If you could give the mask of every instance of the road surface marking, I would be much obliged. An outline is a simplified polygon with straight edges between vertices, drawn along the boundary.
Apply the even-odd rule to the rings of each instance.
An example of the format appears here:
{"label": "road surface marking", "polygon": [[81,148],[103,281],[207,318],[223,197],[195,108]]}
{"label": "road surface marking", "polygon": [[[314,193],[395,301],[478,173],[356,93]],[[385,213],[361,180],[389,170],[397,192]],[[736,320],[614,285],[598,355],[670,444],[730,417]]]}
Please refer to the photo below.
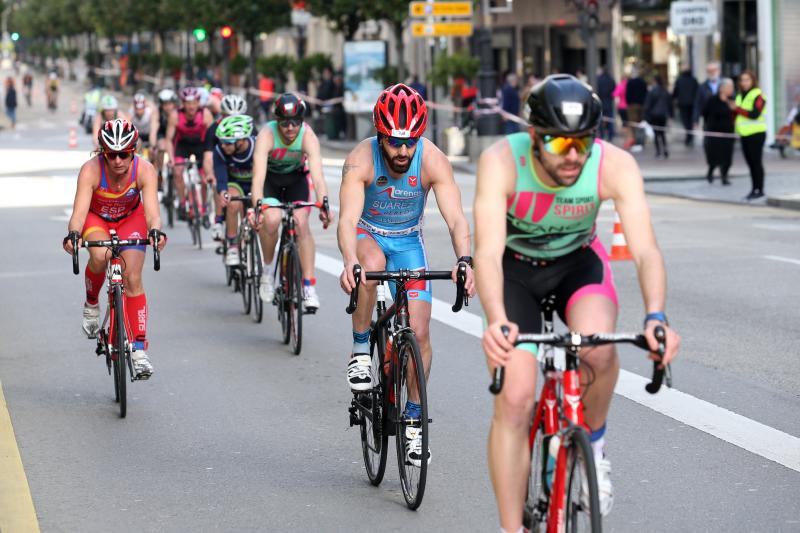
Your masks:
{"label": "road surface marking", "polygon": [[800,260],[782,257],[780,256],[765,255],[764,258],[776,261],[784,262],[792,264],[800,265]]}
{"label": "road surface marking", "polygon": [[32,533],[39,532],[39,526],[30,491],[2,389],[2,383],[0,383],[0,531],[14,533]]}
{"label": "road surface marking", "polygon": [[[644,386],[649,380],[637,374],[621,369],[615,391],[618,394],[653,410],[748,451],[800,472],[800,438],[791,435],[735,413],[729,410],[680,391],[665,388],[654,396],[644,391]],[[483,331],[483,322],[480,316],[463,311],[455,315],[451,310],[452,304],[433,298],[432,318],[479,339]],[[316,268],[338,277],[342,270],[342,261],[318,252],[316,256]]]}

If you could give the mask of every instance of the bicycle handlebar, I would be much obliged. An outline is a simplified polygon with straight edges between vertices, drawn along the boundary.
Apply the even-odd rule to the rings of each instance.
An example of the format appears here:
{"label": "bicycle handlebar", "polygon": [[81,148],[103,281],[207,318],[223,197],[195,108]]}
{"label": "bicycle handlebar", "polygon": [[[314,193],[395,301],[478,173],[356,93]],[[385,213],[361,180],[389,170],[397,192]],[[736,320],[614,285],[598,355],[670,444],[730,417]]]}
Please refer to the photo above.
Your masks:
{"label": "bicycle handlebar", "polygon": [[[376,281],[396,281],[419,280],[450,280],[452,276],[452,271],[431,271],[402,269],[395,271],[382,271],[366,272],[366,279]],[[452,307],[453,312],[458,312],[464,305],[468,305],[468,296],[465,289],[466,277],[466,263],[460,263],[457,275],[457,293],[456,302]],[[354,264],[353,273],[356,285],[350,295],[350,302],[346,309],[347,314],[352,314],[358,306],[358,294],[361,281],[362,267]]]}
{"label": "bicycle handlebar", "polygon": [[[149,235],[149,239],[118,239],[114,233],[111,239],[91,241],[84,241],[80,247],[85,248],[103,247],[113,249],[128,246],[146,246],[151,245],[151,238],[155,245],[153,245],[154,271],[160,271],[160,252],[157,245],[162,235],[166,238],[166,234],[156,229],[151,229]],[[79,248],[77,244],[80,236],[71,234],[67,238],[73,241],[73,251],[72,256],[73,272],[76,275],[80,274],[78,254]]]}
{"label": "bicycle handlebar", "polygon": [[[589,347],[620,343],[628,343],[647,351],[651,350],[644,334],[621,333],[607,334],[597,334],[586,336],[575,333],[558,334],[553,332],[543,334],[519,334],[514,342],[514,346],[524,343],[538,343],[568,349],[572,349],[587,346]],[[646,391],[652,395],[659,391],[664,377],[667,376],[667,386],[671,388],[671,373],[669,364],[663,367],[659,366],[661,361],[654,361],[652,381],[645,386]],[[504,381],[504,367],[499,366],[495,368],[492,382],[489,387],[489,391],[496,396],[502,389]],[[658,342],[657,352],[663,359],[666,349],[666,332],[662,326],[656,326],[654,334]],[[501,330],[506,337],[510,331],[506,326],[502,326]]]}

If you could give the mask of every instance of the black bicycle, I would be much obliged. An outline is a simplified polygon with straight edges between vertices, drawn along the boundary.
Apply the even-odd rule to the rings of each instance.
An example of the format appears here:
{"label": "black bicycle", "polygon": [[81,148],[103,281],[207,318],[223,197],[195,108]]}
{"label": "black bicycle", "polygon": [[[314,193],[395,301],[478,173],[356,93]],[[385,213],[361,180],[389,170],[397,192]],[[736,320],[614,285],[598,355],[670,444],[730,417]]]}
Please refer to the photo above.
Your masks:
{"label": "black bicycle", "polygon": [[[137,380],[132,367],[133,338],[126,317],[123,280],[124,262],[121,256],[122,248],[128,246],[148,246],[151,238],[156,244],[163,233],[155,229],[151,230],[149,234],[150,239],[119,239],[115,230],[111,229],[109,240],[83,241],[82,248],[105,247],[112,253],[108,263],[106,276],[108,281],[108,303],[105,316],[97,336],[96,354],[105,356],[108,372],[114,377],[115,401],[119,403],[120,417],[124,418],[127,412],[126,369],[130,372],[130,382]],[[79,237],[75,231],[68,237],[73,242],[73,273],[78,275],[80,271],[77,244]],[[154,249],[154,270],[160,270],[160,253],[155,245]]]}
{"label": "black bicycle", "polygon": [[[426,280],[451,280],[452,271],[420,271],[403,269],[398,271],[365,272],[366,280],[380,281],[377,288],[377,319],[371,324],[370,349],[373,388],[369,391],[355,392],[349,408],[350,426],[359,426],[364,463],[369,480],[375,486],[380,484],[384,475],[388,451],[388,437],[394,434],[402,490],[407,506],[413,510],[421,505],[426,483],[429,443],[428,424],[433,422],[428,416],[425,373],[422,355],[410,323],[408,300],[409,283]],[[452,309],[455,313],[468,303],[468,295],[465,290],[467,263],[460,263],[457,272],[457,297]],[[421,459],[416,466],[407,457],[407,450],[412,442],[407,436],[408,429],[413,434],[421,432]],[[350,303],[345,312],[352,315],[358,304],[358,295],[362,272],[360,265],[356,265],[353,270],[356,286],[351,293]],[[404,407],[410,396],[417,398],[420,408],[419,416],[411,418],[404,415]],[[395,302],[386,309],[386,281],[394,282],[396,286]]]}
{"label": "black bicycle", "polygon": [[161,172],[161,183],[162,193],[161,202],[166,211],[168,227],[173,229],[174,225],[175,205],[176,198],[172,167],[169,164],[169,156],[166,152],[163,156]]}
{"label": "black bicycle", "polygon": [[260,281],[263,269],[260,242],[258,232],[252,224],[246,212],[247,208],[251,201],[251,195],[245,196],[234,196],[227,198],[231,202],[242,202],[245,207],[245,215],[239,217],[237,240],[239,253],[239,265],[235,267],[226,267],[229,271],[229,279],[233,278],[234,290],[241,292],[242,296],[245,314],[253,313],[253,320],[257,323],[262,322],[263,312],[263,305],[259,295]]}
{"label": "black bicycle", "polygon": [[203,186],[195,156],[191,154],[184,167],[184,173],[183,177],[188,201],[187,208],[187,221],[193,244],[199,249],[202,249],[202,244],[201,227],[207,229],[211,226],[208,216],[209,209],[207,203],[204,199],[203,190]]}
{"label": "black bicycle", "polygon": [[269,204],[263,203],[261,199],[257,203],[257,211],[262,212],[272,208],[282,209],[283,213],[278,253],[272,280],[278,280],[275,284],[275,294],[273,302],[277,307],[278,317],[282,331],[282,340],[285,345],[290,343],[293,355],[299,355],[302,345],[302,317],[305,312],[312,314],[317,310],[303,310],[303,278],[298,246],[296,239],[296,222],[294,216],[294,210],[309,207],[315,207],[329,213],[327,198],[322,202],[289,202]]}

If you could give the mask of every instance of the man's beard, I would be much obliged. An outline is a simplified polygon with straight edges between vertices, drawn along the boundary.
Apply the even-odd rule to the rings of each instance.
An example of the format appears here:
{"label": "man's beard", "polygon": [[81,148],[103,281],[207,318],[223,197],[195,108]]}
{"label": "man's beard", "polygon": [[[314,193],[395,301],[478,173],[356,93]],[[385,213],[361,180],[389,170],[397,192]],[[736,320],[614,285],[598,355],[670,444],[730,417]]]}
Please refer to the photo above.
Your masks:
{"label": "man's beard", "polygon": [[395,160],[399,158],[399,156],[394,157],[396,158],[391,158],[382,145],[381,150],[384,159],[392,171],[399,174],[403,174],[407,172],[410,167],[412,156],[409,155],[407,158],[407,163],[403,165],[398,165]]}

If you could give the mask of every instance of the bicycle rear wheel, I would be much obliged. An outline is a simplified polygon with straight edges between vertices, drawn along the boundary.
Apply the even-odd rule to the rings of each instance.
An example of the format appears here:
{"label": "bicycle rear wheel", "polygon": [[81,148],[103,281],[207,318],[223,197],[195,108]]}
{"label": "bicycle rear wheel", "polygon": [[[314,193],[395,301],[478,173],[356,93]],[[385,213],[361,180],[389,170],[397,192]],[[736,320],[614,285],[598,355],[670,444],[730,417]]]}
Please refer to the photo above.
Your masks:
{"label": "bicycle rear wheel", "polygon": [[251,280],[253,305],[253,320],[257,323],[261,323],[263,318],[263,303],[259,294],[260,282],[263,266],[258,235],[256,231],[251,231],[250,237],[248,258],[250,262],[249,270],[252,276]]}
{"label": "bicycle rear wheel", "polygon": [[166,181],[166,194],[162,197],[162,201],[166,210],[168,226],[172,229],[174,226],[174,212],[175,208],[174,203],[175,198],[173,178],[171,172],[163,173],[162,171],[162,180]]}
{"label": "bicycle rear wheel", "polygon": [[302,347],[302,328],[303,306],[303,282],[299,255],[296,246],[293,246],[291,251],[290,270],[289,268],[290,277],[288,305],[287,313],[290,325],[290,336],[292,351],[293,355],[299,355]]}
{"label": "bicycle rear wheel", "polygon": [[[549,458],[544,450],[543,427],[540,422],[539,427],[530,429],[534,434],[531,450],[531,459],[526,501],[523,510],[523,526],[532,533],[542,532],[546,530],[548,494],[545,489],[546,480],[543,476],[546,469],[545,461]],[[533,412],[536,413],[538,402],[535,403]]]}
{"label": "bicycle rear wheel", "polygon": [[567,458],[565,516],[566,531],[571,533],[584,532],[600,533],[602,529],[599,499],[599,494],[593,452],[587,432],[583,428],[575,426],[566,431],[564,446],[567,448]]}
{"label": "bicycle rear wheel", "polygon": [[114,370],[115,388],[119,404],[121,418],[125,418],[127,409],[126,385],[127,345],[126,319],[124,314],[122,289],[119,285],[115,285],[113,289],[114,325],[114,337],[113,341],[114,353],[116,357],[114,360]]}
{"label": "bicycle rear wheel", "polygon": [[384,350],[379,346],[385,346],[386,330],[382,329],[377,339],[373,339],[371,344],[372,372],[372,380],[375,385],[372,390],[361,393],[355,397],[360,409],[359,415],[362,420],[360,427],[361,442],[365,468],[369,479],[372,485],[378,486],[384,477],[388,451],[388,433],[386,425],[386,413],[385,394],[387,382],[383,372],[383,356]]}
{"label": "bicycle rear wheel", "polygon": [[240,286],[243,302],[244,310],[244,314],[249,314],[251,309],[252,299],[252,281],[249,270],[249,243],[245,242],[245,233],[240,231],[239,238],[239,274],[241,286]]}
{"label": "bicycle rear wheel", "polygon": [[[425,376],[421,352],[414,335],[406,332],[397,343],[398,364],[395,368],[394,381],[396,404],[396,448],[402,491],[407,505],[412,511],[421,505],[425,489],[429,457],[428,412]],[[403,411],[410,396],[408,390],[412,386],[407,378],[409,374],[414,376],[416,395],[419,399],[420,413],[417,418],[405,418]],[[408,458],[407,449],[412,445],[412,441],[406,433],[408,429],[410,434],[421,430],[421,444],[419,465],[413,464]]]}
{"label": "bicycle rear wheel", "polygon": [[285,244],[282,242],[279,249],[278,258],[279,263],[278,268],[278,284],[275,289],[275,294],[277,306],[278,318],[281,325],[282,341],[285,344],[289,344],[291,335],[291,326],[288,314],[288,300],[290,296],[291,270],[291,261],[290,244]]}

